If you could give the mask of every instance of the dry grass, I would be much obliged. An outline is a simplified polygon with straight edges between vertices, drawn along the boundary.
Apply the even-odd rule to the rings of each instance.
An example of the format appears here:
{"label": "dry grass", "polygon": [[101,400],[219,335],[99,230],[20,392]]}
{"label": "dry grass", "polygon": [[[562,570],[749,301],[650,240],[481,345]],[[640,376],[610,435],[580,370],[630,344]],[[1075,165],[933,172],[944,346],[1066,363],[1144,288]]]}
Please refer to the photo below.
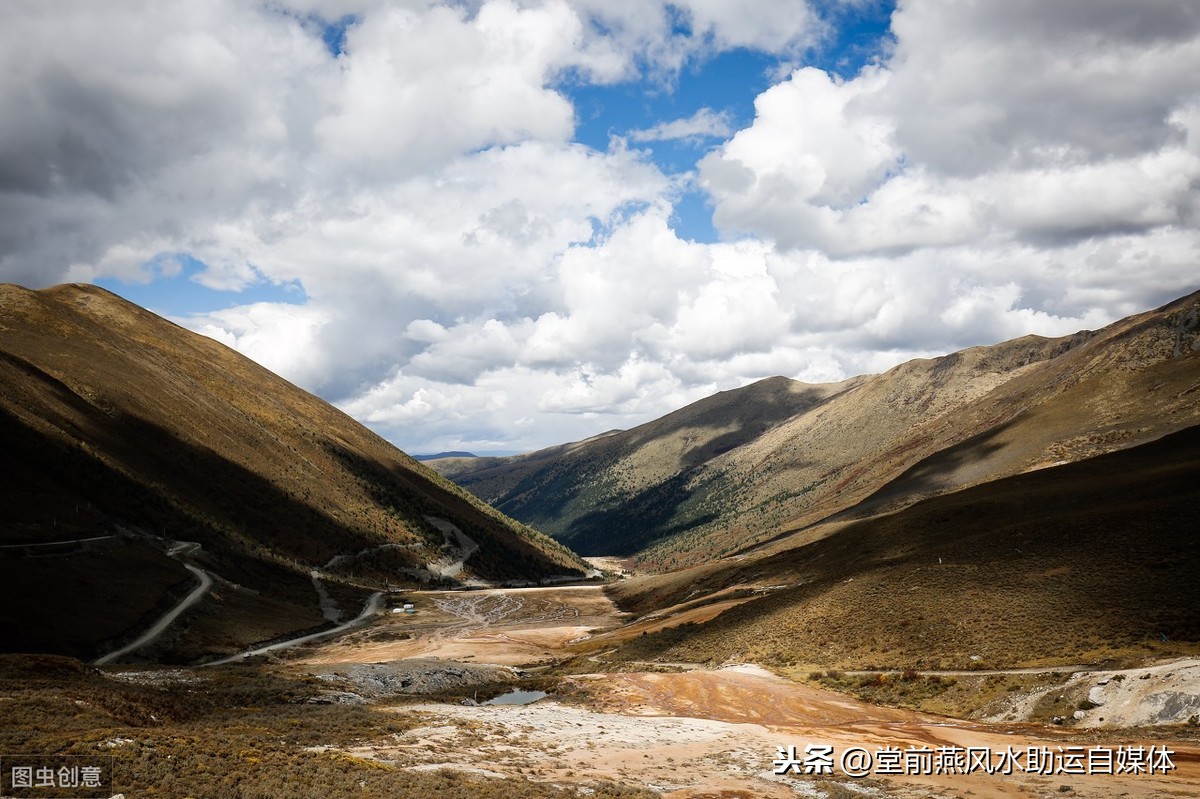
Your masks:
{"label": "dry grass", "polygon": [[788,585],[731,609],[705,624],[679,626],[632,640],[613,656],[623,659],[710,662],[745,660],[782,668],[810,665],[843,668],[990,668],[1081,663],[1121,663],[1200,652],[1200,544],[1192,530],[1192,511],[1200,497],[1200,427],[1155,443],[1068,466],[1039,471],[923,502],[896,514],[847,524],[827,537],[744,561],[728,561],[655,580],[624,581],[611,589],[623,608],[641,612],[735,584]]}
{"label": "dry grass", "polygon": [[[466,564],[466,575],[499,580],[585,572],[587,567],[560,544],[500,514],[404,454],[339,411],[216,342],[184,330],[95,286],[70,285],[36,292],[7,284],[0,287],[0,452],[0,544],[60,540],[108,534],[122,528],[203,545],[208,566],[221,577],[278,599],[285,607],[264,607],[257,620],[245,602],[224,631],[216,623],[207,640],[221,649],[223,632],[233,639],[270,628],[275,619],[297,619],[301,628],[320,622],[307,572],[338,555],[353,555],[328,570],[344,582],[343,595],[352,600],[368,589],[415,579],[405,572],[444,556],[444,536],[426,517],[448,520],[481,546]],[[126,637],[163,598],[162,583],[171,581],[133,557],[93,562],[93,581],[135,593],[125,607],[117,600],[108,620]],[[86,654],[114,631],[62,630],[60,625],[44,638],[69,640],[54,651]],[[79,602],[65,602],[57,619],[79,619],[113,597],[97,592],[73,591]],[[42,576],[47,586],[65,582],[76,568],[65,556],[41,562],[62,572]],[[6,604],[19,618],[38,602],[26,590],[15,590]],[[27,553],[0,550],[6,572],[20,572],[31,562]],[[43,648],[46,643],[22,642],[5,631],[0,648]],[[217,616],[226,606],[206,600],[203,607]],[[126,579],[146,570],[144,582]]]}
{"label": "dry grass", "polygon": [[894,510],[918,500],[1064,461],[1074,461],[1141,443],[1200,422],[1195,390],[1200,369],[1196,324],[1200,295],[1191,295],[1165,308],[1125,319],[1099,331],[1052,339],[1033,336],[900,365],[884,374],[816,387],[776,377],[710,397],[643,426],[526,455],[503,459],[459,459],[442,465],[457,481],[506,512],[548,531],[586,554],[636,555],[639,565],[660,571],[690,567],[769,542],[784,531],[811,525],[836,513]]}
{"label": "dry grass", "polygon": [[[335,799],[477,799],[516,796],[553,799],[577,796],[575,790],[517,777],[495,780],[455,771],[411,771],[396,763],[352,757],[336,749],[386,739],[421,725],[422,717],[355,706],[304,704],[321,686],[311,679],[285,677],[245,668],[179,674],[181,679],[156,686],[109,679],[74,661],[54,657],[0,656],[0,689],[5,722],[0,732],[0,751],[43,754],[110,755],[115,759],[115,788],[127,795],[168,799],[211,797],[215,799],[310,799],[315,795]],[[597,783],[593,796],[609,799],[648,799],[655,794],[628,786]]]}

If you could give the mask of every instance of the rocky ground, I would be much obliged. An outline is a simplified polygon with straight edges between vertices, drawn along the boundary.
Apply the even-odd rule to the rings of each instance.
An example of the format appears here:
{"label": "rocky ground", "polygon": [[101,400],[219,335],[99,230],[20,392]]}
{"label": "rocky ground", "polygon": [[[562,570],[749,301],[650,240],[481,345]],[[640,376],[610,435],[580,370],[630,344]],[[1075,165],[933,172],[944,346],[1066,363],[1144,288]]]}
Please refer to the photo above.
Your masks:
{"label": "rocky ground", "polygon": [[1061,680],[1028,691],[1016,692],[985,717],[993,721],[1026,721],[1035,717],[1042,706],[1052,698],[1073,709],[1069,716],[1065,713],[1056,721],[1079,728],[1112,730],[1159,725],[1179,725],[1200,726],[1200,660],[1185,657],[1143,667],[1103,671],[1079,670]]}
{"label": "rocky ground", "polygon": [[469,664],[433,658],[415,658],[381,663],[351,663],[332,665],[315,669],[313,674],[330,685],[329,690],[317,696],[318,701],[356,704],[398,696],[429,696],[470,693],[483,688],[486,693],[497,685],[510,684],[525,674],[521,670],[503,666]]}
{"label": "rocky ground", "polygon": [[[528,677],[594,636],[601,637],[623,620],[597,587],[551,589],[424,594],[416,598],[419,613],[394,619],[304,654],[295,665],[329,684],[327,701],[392,704],[395,713],[420,715],[418,728],[344,749],[350,755],[416,771],[448,769],[495,779],[519,776],[562,786],[609,779],[649,787],[672,799],[776,797],[936,797],[1125,796],[1134,798],[1195,795],[1200,788],[1200,747],[1179,715],[1196,700],[1200,664],[1179,662],[1125,673],[1079,673],[1068,688],[1101,703],[1072,725],[970,721],[878,706],[814,686],[793,682],[751,665],[706,669],[580,674],[560,678],[554,695],[524,706],[486,706],[457,700],[413,704],[412,697],[445,694],[465,696]],[[795,746],[801,757],[809,746],[832,746],[835,760],[848,749],[987,749],[990,753],[1067,752],[1098,748],[1170,746],[1173,770],[1152,774],[995,773],[869,774],[852,779],[836,763],[833,773],[776,773],[782,747]],[[1126,727],[1182,721],[1183,727]]]}

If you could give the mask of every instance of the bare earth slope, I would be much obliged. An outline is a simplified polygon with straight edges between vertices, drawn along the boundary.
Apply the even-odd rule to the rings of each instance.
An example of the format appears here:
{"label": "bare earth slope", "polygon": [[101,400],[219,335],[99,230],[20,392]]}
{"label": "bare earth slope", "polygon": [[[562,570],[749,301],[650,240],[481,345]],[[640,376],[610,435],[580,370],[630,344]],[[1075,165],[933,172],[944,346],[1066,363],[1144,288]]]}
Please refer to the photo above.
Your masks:
{"label": "bare earth slope", "polygon": [[[186,558],[216,573],[218,586],[184,622],[216,652],[327,622],[337,602],[345,619],[356,615],[367,590],[454,573],[459,580],[535,579],[556,574],[580,574],[587,567],[562,546],[492,510],[335,409],[217,342],[198,336],[94,286],[69,285],[38,291],[0,284],[0,473],[0,564],[4,572],[0,621],[4,648],[91,655],[135,632],[195,586],[173,542],[193,541]],[[319,597],[309,571],[316,569],[328,582],[329,601]],[[35,546],[90,538],[99,539],[54,547]]]}
{"label": "bare earth slope", "polygon": [[826,386],[810,386],[778,377],[712,397],[644,426],[515,458],[435,461],[431,465],[502,510],[537,525],[586,554],[635,555],[645,566],[676,568],[731,554],[839,514],[867,515],[984,482],[1139,444],[1200,422],[1200,293],[1098,330],[1055,339],[1030,336],[937,358],[907,362],[885,373]]}

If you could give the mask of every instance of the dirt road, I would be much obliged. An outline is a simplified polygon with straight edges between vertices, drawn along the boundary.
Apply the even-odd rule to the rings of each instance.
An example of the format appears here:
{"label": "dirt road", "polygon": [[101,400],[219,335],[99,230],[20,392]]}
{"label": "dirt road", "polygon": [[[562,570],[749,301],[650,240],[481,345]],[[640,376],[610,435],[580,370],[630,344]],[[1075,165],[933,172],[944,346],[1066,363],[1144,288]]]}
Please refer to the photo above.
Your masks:
{"label": "dirt road", "polygon": [[[1035,725],[1006,725],[954,720],[900,709],[877,707],[833,692],[790,682],[752,665],[677,673],[624,673],[570,677],[564,695],[525,706],[403,705],[395,712],[422,714],[423,726],[398,737],[352,749],[352,753],[415,769],[452,768],[501,778],[518,772],[561,784],[610,779],[650,786],[672,799],[826,796],[959,797],[1124,796],[1135,798],[1200,795],[1200,745],[1167,741],[1172,769],[1157,773],[1093,774],[1053,773],[1069,753],[1106,750],[1127,762],[1124,746],[1161,747],[1165,742]],[[621,616],[596,587],[428,593],[418,599],[428,611],[393,623],[413,637],[399,641],[371,641],[377,629],[359,631],[305,658],[308,663],[366,663],[423,655],[480,663],[533,663],[560,656],[569,643],[620,623]],[[884,748],[929,754],[973,751],[995,766],[1007,751],[1016,754],[1018,767],[1005,774],[943,769],[943,773],[925,773],[916,754],[910,773],[883,773],[870,768],[864,778],[852,778],[843,771],[839,757],[856,746],[874,755]],[[831,747],[833,773],[804,774],[800,763],[785,774],[774,773],[791,745],[802,761],[808,746]],[[1031,751],[1051,764],[1047,772],[1023,773]]]}
{"label": "dirt road", "polygon": [[419,606],[416,615],[394,614],[368,630],[353,634],[302,658],[304,663],[372,662],[419,657],[427,657],[504,665],[536,664],[558,659],[570,642],[588,635],[591,631],[608,629],[620,624],[624,617],[596,585],[538,588],[415,592],[405,596]]}
{"label": "dirt road", "polygon": [[202,667],[222,665],[280,650],[292,648],[336,635],[363,625],[373,616],[377,614],[382,606],[382,592],[375,592],[368,597],[363,609],[357,617],[336,627],[283,641],[247,651],[221,659],[204,663]]}
{"label": "dirt road", "polygon": [[160,636],[180,615],[198,602],[211,588],[213,581],[211,576],[203,570],[185,562],[184,567],[199,579],[199,584],[180,602],[156,621],[151,627],[134,641],[95,660],[95,665],[106,665],[149,644]]}

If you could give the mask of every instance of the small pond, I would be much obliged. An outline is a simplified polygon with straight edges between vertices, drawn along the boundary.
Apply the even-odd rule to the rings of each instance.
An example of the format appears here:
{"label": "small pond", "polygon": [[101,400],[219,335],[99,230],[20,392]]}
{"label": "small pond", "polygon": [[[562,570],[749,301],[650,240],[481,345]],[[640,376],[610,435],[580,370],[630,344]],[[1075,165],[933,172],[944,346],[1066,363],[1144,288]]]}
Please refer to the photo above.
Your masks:
{"label": "small pond", "polygon": [[533,703],[548,696],[548,692],[537,690],[531,691],[519,690],[515,690],[499,695],[481,704],[490,705],[524,705]]}

